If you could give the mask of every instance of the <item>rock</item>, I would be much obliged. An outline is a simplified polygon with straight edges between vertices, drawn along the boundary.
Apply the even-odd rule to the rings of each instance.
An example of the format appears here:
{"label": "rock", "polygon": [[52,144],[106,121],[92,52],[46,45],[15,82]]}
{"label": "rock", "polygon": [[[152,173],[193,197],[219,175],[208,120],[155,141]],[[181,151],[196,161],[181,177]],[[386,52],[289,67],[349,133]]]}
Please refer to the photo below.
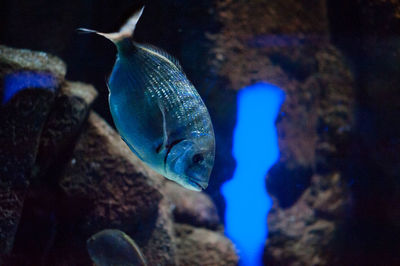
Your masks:
{"label": "rock", "polygon": [[[303,86],[303,96],[313,95],[314,99],[310,101],[304,98],[311,106],[301,110],[306,117],[313,117],[314,120],[306,119],[314,138],[309,140],[308,152],[314,152],[308,161],[309,173],[305,183],[294,178],[279,189],[282,193],[290,188],[296,188],[299,198],[293,198],[292,204],[287,205],[281,204],[288,196],[281,193],[276,194],[284,216],[275,219],[275,213],[270,213],[271,219],[268,223],[270,232],[270,239],[267,243],[265,262],[274,265],[286,264],[293,265],[329,265],[333,263],[341,264],[346,255],[340,247],[338,240],[343,232],[342,221],[348,219],[345,209],[350,207],[350,193],[347,186],[348,181],[344,173],[344,167],[351,134],[353,127],[353,83],[351,75],[345,64],[342,56],[335,48],[329,47],[320,51],[316,55],[320,74],[313,76],[306,80]],[[284,124],[285,116],[277,124],[278,131],[286,135],[296,127],[295,123]],[[280,164],[293,165],[297,161],[292,158],[280,158]],[[283,172],[271,170],[269,178],[279,180]],[[299,229],[294,236],[289,233],[291,225]],[[286,219],[293,219],[297,225],[285,224]],[[292,214],[293,210],[298,210],[302,212],[301,217]],[[279,220],[275,224],[281,224],[279,228],[274,228],[273,219]],[[280,243],[276,242],[274,232],[278,232]],[[301,155],[297,162],[304,162]],[[281,137],[280,144],[287,140]],[[288,147],[291,153],[291,147],[284,144],[283,147]],[[301,136],[295,143],[303,140]]]}
{"label": "rock", "polygon": [[62,86],[60,91],[55,100],[54,106],[47,120],[40,139],[39,150],[35,167],[35,175],[41,177],[54,175],[54,173],[48,173],[49,166],[55,168],[52,172],[57,172],[69,157],[65,155],[71,153],[76,139],[81,129],[83,123],[85,122],[90,110],[91,106],[97,95],[96,90],[90,85],[78,82],[72,82],[68,81]]}
{"label": "rock", "polygon": [[[221,30],[215,34],[210,34],[209,38],[215,39],[215,46],[211,48],[214,55],[211,64],[220,76],[227,78],[232,89],[237,90],[263,80],[287,89],[288,83],[304,80],[316,70],[315,58],[313,56],[317,49],[327,43],[329,34],[328,29],[328,20],[326,16],[326,3],[322,1],[316,1],[311,2],[290,0],[283,3],[277,0],[271,1],[255,1],[251,2],[226,0],[217,3],[217,15],[221,22]],[[288,79],[293,77],[293,81]]]}
{"label": "rock", "polygon": [[25,70],[39,72],[47,72],[52,74],[58,81],[60,84],[64,79],[66,72],[66,66],[64,62],[57,57],[51,55],[44,52],[38,52],[25,49],[16,49],[0,45],[0,71],[1,75],[18,71]]}
{"label": "rock", "polygon": [[[63,218],[70,224],[75,224],[74,239],[68,242],[81,241],[75,245],[82,248],[84,239],[92,233],[105,228],[117,228],[124,231],[133,238],[143,252],[149,265],[178,265],[181,259],[180,254],[184,254],[183,264],[195,258],[187,258],[188,254],[195,253],[199,247],[191,243],[191,236],[183,241],[189,241],[181,251],[176,250],[176,244],[180,242],[176,238],[174,231],[173,202],[178,202],[179,214],[175,217],[192,217],[197,219],[193,222],[201,226],[217,227],[217,219],[215,207],[206,195],[186,190],[172,183],[165,181],[163,177],[155,173],[134,156],[116,132],[111,129],[100,117],[93,113],[89,116],[88,123],[78,141],[69,163],[59,183],[66,196],[64,200],[64,212],[68,217]],[[202,240],[203,233],[194,234],[198,241],[203,241],[205,246],[217,247],[222,256],[230,255],[222,260],[229,266],[237,259],[229,241],[221,235],[204,230],[206,238]],[[87,261],[86,255],[72,250],[69,256],[75,253],[80,262]],[[216,255],[209,261],[215,263],[221,258]],[[190,199],[189,205],[181,202]],[[189,206],[194,207],[194,210],[189,211]]]}
{"label": "rock", "polygon": [[[211,264],[218,262],[223,255],[227,266],[238,262],[230,241],[219,234],[207,230],[188,234],[179,242],[176,237],[174,220],[173,209],[179,209],[177,220],[183,221],[181,217],[193,217],[197,226],[207,226],[214,229],[218,227],[218,218],[215,207],[209,198],[204,194],[186,190],[168,181],[148,168],[132,153],[117,133],[106,122],[93,112],[89,116],[86,122],[84,118],[94,96],[92,89],[84,85],[73,83],[66,83],[57,99],[58,104],[53,108],[42,136],[41,145],[51,152],[45,153],[41,149],[43,161],[37,161],[39,177],[46,177],[32,183],[27,193],[25,206],[12,255],[5,258],[5,265],[24,265],[27,260],[32,264],[55,265],[90,265],[91,262],[86,247],[86,240],[96,232],[106,229],[117,229],[125,231],[137,244],[143,253],[149,265],[180,265],[180,254],[177,249],[177,243],[188,242],[181,250],[185,261],[195,260],[187,254],[198,254],[205,257],[209,248],[217,249],[210,259]],[[87,91],[87,96],[80,96],[83,91]],[[190,198],[189,205],[182,201]],[[60,152],[60,160],[54,157]],[[198,248],[203,249],[202,254],[198,253]],[[174,201],[180,208],[174,208]],[[73,140],[78,133],[77,140]]]}
{"label": "rock", "polygon": [[279,199],[278,203],[283,208],[293,205],[302,194],[306,188],[310,186],[310,181],[315,171],[320,173],[337,170],[346,158],[346,146],[348,146],[353,121],[351,110],[353,104],[353,82],[351,74],[344,63],[344,58],[338,50],[331,46],[327,46],[320,49],[315,55],[318,71],[299,84],[299,89],[291,88],[286,91],[286,99],[282,106],[282,112],[277,121],[278,141],[281,153],[279,161],[271,168],[267,180],[267,187],[269,192]]}
{"label": "rock", "polygon": [[283,115],[279,117],[276,124],[278,132],[281,155],[278,163],[272,167],[268,174],[267,183],[268,191],[275,197],[274,210],[269,213],[268,220],[269,234],[265,251],[264,262],[269,265],[324,265],[339,264],[346,255],[340,247],[338,240],[343,232],[342,221],[348,218],[347,213],[343,210],[350,206],[350,193],[347,188],[348,180],[344,173],[344,167],[351,134],[353,127],[353,80],[340,52],[332,46],[328,45],[320,48],[314,55],[316,60],[317,71],[297,85],[298,89],[292,88],[286,91],[287,95],[286,101],[282,106]]}
{"label": "rock", "polygon": [[[32,167],[36,157],[38,143],[41,131],[53,103],[54,97],[62,81],[66,71],[64,63],[59,59],[41,52],[34,52],[27,50],[20,50],[9,48],[4,46],[0,46],[0,76],[3,81],[1,89],[2,100],[0,120],[2,124],[2,129],[0,133],[2,142],[1,147],[0,160],[1,164],[0,173],[2,177],[2,182],[12,184],[22,184],[28,181]],[[41,84],[41,78],[44,80],[50,79],[50,84]],[[42,78],[42,74],[47,76]]]}
{"label": "rock", "polygon": [[170,204],[165,198],[159,203],[158,213],[154,224],[150,223],[146,224],[135,230],[136,232],[133,236],[142,250],[147,261],[148,265],[178,265],[178,261],[179,259],[177,255],[175,233],[173,223],[172,209]]}
{"label": "rock", "polygon": [[[267,190],[274,197],[275,211],[269,214],[268,225],[271,229],[266,249],[265,263],[278,265],[315,264],[325,265],[330,263],[331,255],[327,250],[340,256],[346,256],[336,245],[336,240],[341,234],[341,220],[346,219],[343,209],[350,204],[349,195],[346,186],[348,180],[343,171],[353,128],[354,87],[352,74],[342,53],[331,44],[328,11],[329,4],[325,1],[246,1],[235,1],[228,0],[218,2],[216,12],[221,24],[221,30],[208,35],[214,42],[210,53],[214,55],[210,63],[212,69],[220,79],[225,81],[224,86],[236,90],[262,81],[274,84],[285,92],[285,98],[276,122],[280,155],[279,161],[270,170],[267,177]],[[328,197],[321,206],[309,202],[317,199],[308,197],[311,191],[320,197]],[[316,237],[312,234],[314,226],[323,228],[323,232]],[[334,175],[338,175],[342,186],[337,187],[332,180]],[[323,245],[315,245],[314,239],[320,240]],[[308,221],[314,221],[309,226]]]}
{"label": "rock", "polygon": [[0,174],[1,178],[0,187],[1,202],[0,207],[0,254],[5,254],[10,252],[21,214],[25,195],[30,179],[37,153],[40,135],[53,103],[55,95],[64,77],[66,71],[65,64],[59,59],[42,52],[35,52],[27,50],[18,50],[0,45],[0,79],[2,83],[0,89],[0,95],[2,95],[2,101],[0,109],[0,121],[1,125],[0,134]]}
{"label": "rock", "polygon": [[349,198],[348,188],[340,175],[336,173],[329,176],[314,176],[311,181],[311,185],[305,191],[295,204],[285,209],[281,208],[275,203],[268,216],[268,227],[269,233],[264,255],[264,263],[267,265],[325,265],[340,264],[341,256],[337,247],[340,243],[337,239],[343,228],[341,220],[347,216],[346,212],[349,207]]}
{"label": "rock", "polygon": [[[133,154],[115,131],[103,120],[95,114],[91,113],[73,152],[70,160],[62,176],[59,180],[59,184],[65,196],[63,203],[64,209],[62,215],[68,217],[62,218],[69,224],[75,224],[76,228],[74,235],[78,242],[77,247],[84,246],[87,237],[105,228],[117,228],[132,236],[140,247],[144,241],[150,241],[154,230],[165,220],[157,220],[160,202],[162,195],[160,191],[163,178],[148,168],[137,158]],[[146,231],[140,240],[133,236],[142,230]],[[157,258],[157,252],[152,255]]]}
{"label": "rock", "polygon": [[[67,197],[73,200],[79,200],[81,206],[90,206],[90,211],[84,215],[87,219],[86,225],[90,231],[107,226],[122,226],[123,221],[129,221],[129,225],[134,225],[147,219],[157,212],[159,202],[162,197],[160,190],[163,177],[157,174],[144,165],[129,149],[119,136],[108,124],[95,114],[91,113],[86,127],[80,137],[65,171],[59,182],[60,186]],[[120,229],[128,233],[131,230]]]}
{"label": "rock", "polygon": [[[230,155],[236,108],[236,91],[259,81],[270,82],[282,88],[287,96],[277,122],[281,158],[270,172],[267,179],[268,190],[275,198],[274,210],[269,217],[270,234],[265,253],[266,263],[283,264],[398,265],[400,212],[398,207],[400,186],[398,152],[400,148],[399,133],[399,51],[398,38],[400,26],[398,1],[377,0],[355,1],[264,0],[250,1],[236,0],[202,1],[200,7],[183,2],[154,0],[138,27],[134,38],[161,46],[179,58],[185,70],[206,102],[214,122],[218,146],[216,162],[208,193],[218,201],[219,211],[223,214],[223,201],[219,192],[220,185],[232,176],[235,163]],[[42,2],[16,1],[6,0],[7,11],[1,18],[5,34],[1,34],[2,41],[10,41],[21,46],[26,44],[56,50],[71,62],[71,76],[93,81],[105,92],[104,77],[111,67],[115,54],[112,45],[103,40],[86,38],[81,43],[75,39],[71,30],[82,25],[98,25],[107,31],[118,28],[122,22],[121,9],[126,15],[137,8],[126,9],[127,1],[105,1],[105,5],[94,5],[88,10],[86,1],[75,1],[76,6],[66,1],[44,7]],[[116,140],[117,135],[106,141],[105,134],[89,134],[85,128],[83,145],[76,149],[70,163],[87,160],[77,169],[67,166],[68,179],[63,179],[62,170],[50,177],[57,182],[61,175],[61,197],[49,198],[60,203],[57,215],[61,232],[54,243],[65,240],[64,236],[74,235],[65,247],[83,243],[85,228],[100,227],[100,220],[107,224],[106,205],[97,201],[98,196],[109,203],[110,220],[119,221],[125,227],[124,208],[133,204],[130,200],[123,201],[115,181],[105,175],[109,173],[121,176],[116,170],[99,171],[111,161],[112,169],[118,169],[120,161],[125,167],[127,159],[121,159],[117,164],[112,157],[123,158],[115,146],[110,156],[98,146]],[[22,207],[23,195],[14,189],[1,191],[1,213],[16,218]],[[150,200],[151,214],[144,214],[147,228],[156,227],[161,207],[160,200]],[[74,265],[74,257],[85,256],[65,248],[68,258],[56,256],[58,264]],[[30,171],[33,159],[28,157],[29,163],[14,161],[17,173]],[[352,76],[338,47],[346,54],[354,69],[357,84],[353,87]],[[98,107],[103,116],[110,114],[103,106],[107,98],[104,94]],[[43,32],[43,26],[63,18],[60,27],[49,27]],[[50,11],[47,18],[29,23],[32,17],[43,17],[43,8]],[[127,219],[136,214],[140,216],[145,208],[140,205],[138,212],[128,210]],[[11,227],[0,228],[8,233],[14,230],[16,219],[12,218]],[[28,177],[20,174],[22,182],[12,180],[25,188]],[[12,62],[6,66],[10,69],[19,69],[18,63]],[[38,141],[34,140],[21,146],[26,150]],[[96,65],[95,71],[86,71],[90,64]],[[111,192],[103,196],[100,192],[109,187]],[[99,219],[88,225],[92,214]],[[141,218],[135,219],[135,228],[139,228]],[[103,9],[111,6],[105,19]],[[20,110],[12,109],[0,113],[7,114]],[[144,180],[138,188],[148,187]],[[113,206],[115,190],[118,203]],[[100,141],[90,140],[100,135]],[[160,27],[152,27],[156,21]],[[129,191],[135,187],[126,185]],[[354,128],[353,115],[357,120]],[[10,128],[3,124],[2,130]],[[88,162],[93,156],[94,164]],[[339,46],[333,47],[331,40]],[[26,35],[25,31],[36,33]],[[77,17],[84,19],[78,23]]]}
{"label": "rock", "polygon": [[30,185],[25,200],[21,221],[19,225],[12,254],[17,261],[7,260],[8,265],[18,265],[22,264],[24,260],[18,261],[22,258],[28,258],[32,265],[42,264],[48,259],[50,248],[54,245],[58,230],[60,231],[57,212],[61,212],[59,199],[61,194],[56,186],[58,178],[62,175],[63,170],[66,163],[70,158],[76,139],[87,116],[91,105],[97,93],[92,86],[77,82],[70,82],[68,81],[63,83],[48,117],[41,134],[38,152]]}
{"label": "rock", "polygon": [[[74,248],[61,257],[55,256],[61,261],[72,263],[83,263],[88,261],[87,255],[78,250],[84,247],[84,241],[94,232],[107,228],[117,228],[124,231],[133,238],[142,251],[149,265],[191,265],[199,259],[206,260],[206,265],[212,265],[220,262],[225,263],[217,265],[236,265],[237,259],[230,241],[219,233],[193,228],[188,232],[175,234],[175,228],[186,228],[173,222],[175,216],[178,221],[183,221],[189,217],[193,218],[196,225],[217,228],[218,224],[218,218],[215,207],[205,194],[186,190],[168,181],[148,168],[137,158],[132,153],[116,132],[112,129],[100,118],[92,112],[74,150],[70,161],[59,181],[60,186],[65,196],[63,200],[63,218],[58,218],[68,224],[61,226],[67,228],[70,224],[74,224],[74,230],[67,243],[73,243]],[[176,247],[181,243],[180,250]],[[183,202],[189,199],[189,203]]]}
{"label": "rock", "polygon": [[234,248],[229,239],[219,233],[201,228],[197,228],[187,225],[179,224],[175,224],[177,248],[177,252],[179,259],[179,265],[238,265],[238,257],[235,252]]}
{"label": "rock", "polygon": [[[353,185],[351,187],[352,199],[351,218],[346,221],[346,225],[350,233],[344,239],[342,247],[360,265],[396,265],[400,263],[398,252],[400,248],[400,209],[397,204],[400,200],[400,162],[398,154],[400,147],[400,94],[398,90],[400,83],[399,67],[400,63],[400,53],[399,38],[400,30],[399,1],[366,0],[353,2],[338,1],[332,2],[331,7],[332,36],[335,43],[347,55],[355,73],[357,88],[355,99],[357,105],[354,111],[355,121],[355,126],[352,133],[351,146],[346,164],[346,174]],[[338,20],[332,18],[340,16],[344,19]]]}
{"label": "rock", "polygon": [[178,223],[183,223],[198,227],[203,227],[214,230],[220,225],[220,222],[216,207],[210,198],[204,193],[187,190],[172,182],[166,182],[165,188],[164,190],[167,198],[172,202],[173,206],[174,221]]}
{"label": "rock", "polygon": [[21,215],[25,196],[26,192],[25,189],[5,188],[0,188],[0,213],[1,211],[0,220],[0,246],[1,256],[9,253],[13,246],[15,235],[17,230]]}

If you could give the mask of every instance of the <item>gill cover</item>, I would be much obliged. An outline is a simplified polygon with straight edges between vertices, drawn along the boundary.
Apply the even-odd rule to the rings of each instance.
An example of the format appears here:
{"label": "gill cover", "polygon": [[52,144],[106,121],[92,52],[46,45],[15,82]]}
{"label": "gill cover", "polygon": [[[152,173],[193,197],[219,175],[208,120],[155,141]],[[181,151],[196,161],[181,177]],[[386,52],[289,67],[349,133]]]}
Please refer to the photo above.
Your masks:
{"label": "gill cover", "polygon": [[214,145],[209,145],[213,143],[213,138],[208,135],[203,135],[193,139],[184,140],[173,146],[167,155],[165,166],[166,172],[180,182],[186,188],[198,191],[207,188],[213,164],[214,164]]}

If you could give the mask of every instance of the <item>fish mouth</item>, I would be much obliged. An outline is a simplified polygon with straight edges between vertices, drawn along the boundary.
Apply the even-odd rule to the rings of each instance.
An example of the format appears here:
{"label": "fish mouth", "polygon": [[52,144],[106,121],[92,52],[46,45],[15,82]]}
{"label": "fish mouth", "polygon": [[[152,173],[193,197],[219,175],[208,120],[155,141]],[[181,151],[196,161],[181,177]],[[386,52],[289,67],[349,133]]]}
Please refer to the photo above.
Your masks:
{"label": "fish mouth", "polygon": [[191,180],[191,184],[194,188],[195,189],[199,191],[204,190],[208,187],[208,184],[204,183],[205,182],[200,182],[193,180]]}
{"label": "fish mouth", "polygon": [[198,191],[205,190],[208,186],[208,180],[205,180],[203,175],[201,173],[195,172],[197,173],[192,173],[192,175],[188,178],[192,186],[196,188]]}

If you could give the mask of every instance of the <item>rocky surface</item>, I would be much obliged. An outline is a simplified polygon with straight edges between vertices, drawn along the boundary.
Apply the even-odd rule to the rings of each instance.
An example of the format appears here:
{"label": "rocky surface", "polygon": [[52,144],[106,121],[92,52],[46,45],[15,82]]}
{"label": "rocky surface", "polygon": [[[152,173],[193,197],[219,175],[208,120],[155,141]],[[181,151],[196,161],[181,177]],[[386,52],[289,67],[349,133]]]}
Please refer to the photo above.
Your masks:
{"label": "rocky surface", "polygon": [[[1,86],[0,91],[2,98],[0,109],[0,121],[1,125],[0,134],[0,231],[0,254],[10,253],[21,214],[26,191],[30,181],[39,143],[39,139],[47,117],[51,109],[54,98],[66,72],[65,64],[59,59],[40,52],[34,52],[27,50],[17,50],[0,45],[0,81],[6,86]],[[31,87],[29,83],[25,84],[26,90],[16,93],[16,84],[9,79],[17,79],[21,71],[33,75],[45,73],[54,78],[54,83],[51,88],[43,88],[39,86]]]}
{"label": "rocky surface", "polygon": [[[2,98],[1,113],[2,130],[1,131],[1,166],[0,173],[3,177],[2,182],[10,184],[22,184],[28,182],[35,159],[40,135],[58,89],[63,80],[66,71],[64,63],[58,58],[52,57],[40,52],[34,52],[27,50],[18,50],[10,48],[4,46],[0,46],[0,77],[3,84],[1,91]],[[39,83],[34,86],[25,80],[25,75],[18,79],[19,73],[29,73],[32,75],[45,73],[55,78],[54,83],[51,88],[41,87]],[[6,151],[20,150],[19,154],[11,154]],[[18,86],[23,86],[25,90],[18,92]],[[49,65],[54,65],[54,69],[50,69]]]}
{"label": "rocky surface", "polygon": [[341,52],[331,44],[326,1],[227,1],[218,1],[217,12],[222,25],[221,31],[208,36],[216,42],[211,52],[215,55],[211,63],[217,73],[224,77],[230,87],[235,90],[260,81],[265,81],[278,86],[284,91],[286,96],[276,123],[280,153],[280,158],[267,175],[267,189],[274,199],[274,207],[268,217],[269,234],[265,249],[264,260],[265,265],[328,265],[344,257],[338,240],[343,232],[342,223],[347,217],[346,210],[350,204],[350,196],[348,188],[348,180],[343,171],[350,135],[353,128],[354,85],[352,75]]}
{"label": "rocky surface", "polygon": [[175,236],[174,221],[172,213],[172,207],[166,198],[160,201],[157,217],[154,225],[152,224],[139,227],[134,235],[136,239],[138,239],[140,247],[143,251],[147,261],[148,265],[179,265],[180,258],[177,249],[177,242]]}
{"label": "rocky surface", "polygon": [[55,98],[54,102],[48,115],[40,137],[39,144],[36,148],[37,152],[35,164],[32,171],[32,175],[29,188],[27,191],[21,221],[19,225],[13,250],[11,257],[7,262],[11,265],[24,265],[28,257],[31,264],[44,264],[48,262],[50,248],[55,244],[57,232],[63,225],[56,219],[56,214],[60,209],[67,206],[60,205],[60,191],[55,185],[59,176],[65,167],[65,162],[69,157],[75,143],[75,139],[80,132],[82,124],[86,121],[86,117],[90,107],[96,95],[96,92],[93,87],[82,83],[66,81],[62,83],[61,87]]}
{"label": "rocky surface", "polygon": [[[352,237],[347,237],[343,248],[353,255],[359,265],[396,265],[400,263],[400,257],[398,253],[400,246],[400,228],[399,224],[400,212],[398,205],[400,201],[400,186],[399,177],[400,161],[398,157],[400,129],[400,94],[398,90],[400,83],[399,67],[400,59],[399,37],[400,33],[399,1],[375,0],[349,2],[343,1],[331,1],[330,5],[331,9],[330,16],[334,42],[345,52],[353,66],[357,84],[356,93],[355,126],[352,136],[352,143],[346,174],[352,181],[352,216],[345,224],[347,230],[352,231]],[[344,18],[340,21],[333,18],[339,14]]]}
{"label": "rocky surface", "polygon": [[[145,232],[141,239],[133,238],[141,247],[151,239],[153,231],[164,223],[165,217],[161,217],[161,221],[157,220],[159,204],[162,196],[159,190],[161,185],[162,177],[156,174],[146,167],[135,156],[131,156],[130,150],[115,131],[100,118],[92,112],[77,143],[66,168],[58,183],[65,196],[65,206],[70,212],[64,211],[65,218],[76,226],[74,236],[80,239],[81,243],[76,245],[78,249],[84,247],[86,239],[91,235],[105,228],[117,228],[130,235],[141,232],[142,227]],[[167,215],[165,209],[160,216]],[[145,254],[147,248],[143,246]],[[163,243],[166,248],[168,243]],[[75,253],[80,251],[71,251]]]}
{"label": "rocky surface", "polygon": [[238,257],[235,253],[235,251],[229,239],[219,233],[201,228],[197,228],[187,225],[176,225],[175,227],[177,242],[177,250],[180,261],[178,265],[237,265]]}
{"label": "rocky surface", "polygon": [[[56,98],[50,114],[48,118],[41,136],[39,146],[35,167],[35,174],[41,173],[47,175],[49,171],[57,171],[58,169],[48,169],[52,167],[58,168],[66,154],[71,152],[71,147],[80,132],[81,128],[87,117],[92,104],[97,95],[96,91],[92,86],[78,82],[72,82],[68,81],[63,84],[59,93]],[[41,178],[36,176],[34,178]]]}
{"label": "rocky surface", "polygon": [[56,77],[59,82],[63,81],[66,74],[66,66],[64,62],[59,58],[43,52],[27,50],[28,49],[16,49],[1,45],[0,48],[1,73],[3,74],[24,70],[40,72],[46,72],[50,73]]}
{"label": "rocky surface", "polygon": [[181,223],[189,224],[193,226],[209,228],[209,229],[213,230],[217,229],[220,224],[220,222],[216,207],[212,201],[209,196],[203,193],[197,193],[183,188],[172,182],[167,182],[164,189],[167,198],[171,201],[173,209],[174,218],[176,222]]}
{"label": "rocky surface", "polygon": [[[137,40],[159,46],[176,56],[208,106],[215,128],[217,147],[216,161],[208,192],[217,204],[222,219],[224,203],[219,191],[221,184],[232,176],[235,164],[231,154],[232,133],[235,123],[236,103],[236,91],[261,80],[272,83],[285,90],[286,98],[277,122],[281,158],[270,171],[267,178],[268,191],[274,198],[274,207],[268,218],[269,234],[264,257],[265,263],[271,265],[397,265],[399,245],[399,183],[398,172],[399,128],[398,67],[399,1],[379,0],[356,1],[336,0],[313,0],[201,1],[167,1],[155,0],[146,2],[146,12],[138,26],[135,36]],[[100,38],[74,38],[71,32],[78,26],[96,26],[99,30],[110,31],[118,28],[124,19],[141,4],[122,0],[117,4],[110,0],[86,8],[91,2],[75,1],[74,9],[68,8],[71,2],[51,5],[44,1],[25,3],[8,0],[2,11],[0,40],[22,47],[28,43],[34,47],[55,52],[70,62],[70,77],[95,83],[100,93],[95,109],[104,117],[108,115],[104,76],[108,75],[114,59],[115,51],[110,44]],[[106,183],[98,190],[80,190],[83,186],[75,182],[76,187],[58,187],[65,167],[71,176],[79,176],[78,171],[74,174],[70,165],[52,163],[48,166],[38,163],[34,169],[48,169],[52,174],[41,176],[41,171],[33,171],[38,180],[52,180],[50,188],[34,183],[39,189],[30,188],[23,220],[32,220],[33,214],[47,228],[62,228],[61,233],[54,237],[50,230],[41,230],[44,240],[26,244],[31,247],[40,244],[51,246],[53,254],[63,254],[64,265],[76,258],[87,259],[86,254],[74,254],[66,243],[84,243],[82,234],[76,237],[70,232],[86,226],[80,219],[82,212],[79,208],[72,208],[68,199],[77,200],[76,206],[85,206],[89,202],[102,207],[90,194],[105,190]],[[159,234],[164,235],[165,243],[174,242],[172,234],[180,225],[171,227],[162,221],[170,219],[205,228],[215,228],[215,217],[206,197],[199,196],[205,207],[188,208],[186,204],[197,198],[195,194],[185,195],[191,199],[187,201],[171,198],[166,202],[162,199],[152,201],[154,211],[149,228],[161,228]],[[2,193],[2,206],[13,212],[2,212],[10,216],[20,213],[24,196],[7,190]],[[90,180],[100,185],[106,178],[85,162],[85,173],[94,173]],[[26,254],[19,236],[33,230],[22,223],[16,242],[17,254]],[[70,163],[76,148],[72,143],[60,150],[61,157]],[[49,21],[58,21],[61,17],[60,27],[43,30],[43,11]],[[171,186],[162,183],[155,189],[166,198],[182,191],[167,192]],[[66,206],[67,215],[52,215],[60,202]],[[137,239],[157,239],[155,231],[146,236],[137,235]],[[43,193],[55,204],[44,205]],[[97,221],[107,221],[106,215],[100,214]],[[70,130],[71,143],[78,132]],[[169,256],[160,255],[164,261],[172,261]],[[102,164],[107,165],[98,155],[94,155]],[[59,189],[67,193],[60,198]],[[174,254],[186,255],[175,249]],[[37,210],[31,215],[27,209]],[[156,254],[173,254],[168,251]]]}
{"label": "rocky surface", "polygon": [[330,175],[314,175],[311,181],[311,185],[301,196],[296,203],[287,208],[283,209],[279,207],[279,203],[275,199],[274,206],[268,215],[268,222],[269,234],[265,250],[264,261],[265,265],[325,265],[340,264],[340,259],[337,246],[338,232],[348,209],[349,196],[348,189],[339,173],[335,173]]}
{"label": "rocky surface", "polygon": [[134,226],[141,221],[145,223],[153,213],[157,212],[158,204],[162,196],[159,189],[162,178],[143,165],[140,160],[133,156],[128,148],[117,133],[97,115],[92,112],[77,143],[66,168],[59,181],[60,187],[70,202],[74,201],[81,202],[80,206],[87,220],[81,224],[86,226],[81,230],[87,234],[92,234],[107,226],[122,226],[121,230],[126,230],[120,221],[130,221],[125,226]]}
{"label": "rocky surface", "polygon": [[[3,141],[10,139],[14,141],[4,143],[0,155],[3,160],[8,159],[1,171],[1,204],[2,212],[0,222],[0,263],[7,265],[92,265],[86,249],[86,239],[102,229],[115,228],[122,230],[134,239],[142,251],[149,265],[188,265],[184,262],[206,257],[209,247],[216,248],[229,258],[229,265],[238,263],[231,243],[220,232],[200,229],[207,233],[195,236],[196,244],[185,237],[186,245],[178,245],[184,238],[177,239],[176,230],[186,223],[192,224],[192,231],[198,227],[221,228],[215,205],[206,194],[186,190],[166,180],[146,166],[133,154],[115,131],[95,113],[90,111],[97,94],[92,86],[77,82],[64,81],[54,73],[57,86],[52,90],[23,88],[1,109],[11,111],[0,113],[5,126],[1,131]],[[8,60],[0,61],[2,77],[13,71],[30,70],[25,60],[27,51],[21,51],[3,48],[8,51],[15,51]],[[55,58],[45,62],[45,71],[61,61]],[[40,53],[40,60],[53,57]],[[213,257],[210,263],[215,263],[221,257]],[[23,62],[19,65],[13,64],[19,60]],[[6,83],[2,83],[1,89],[5,89]],[[33,76],[23,76],[29,80]],[[198,255],[191,257],[192,252]]]}
{"label": "rocky surface", "polygon": [[398,155],[399,117],[398,112],[399,56],[399,1],[372,1],[265,1],[219,1],[217,13],[221,19],[222,31],[210,36],[215,41],[213,66],[235,90],[257,81],[265,80],[281,87],[286,92],[286,98],[277,121],[277,126],[281,158],[268,174],[267,187],[274,200],[275,206],[268,218],[269,233],[264,260],[267,265],[397,265],[400,257],[395,253],[399,248],[399,212],[396,204],[399,200]]}

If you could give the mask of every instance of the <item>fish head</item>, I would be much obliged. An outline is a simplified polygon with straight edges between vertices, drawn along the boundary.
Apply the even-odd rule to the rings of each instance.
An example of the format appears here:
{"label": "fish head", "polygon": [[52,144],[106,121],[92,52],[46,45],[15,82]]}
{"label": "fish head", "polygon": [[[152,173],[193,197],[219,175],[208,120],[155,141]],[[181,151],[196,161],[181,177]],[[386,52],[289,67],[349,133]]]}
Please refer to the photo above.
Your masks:
{"label": "fish head", "polygon": [[168,154],[166,162],[166,171],[167,175],[166,177],[178,183],[184,187],[191,190],[200,191],[207,188],[209,179],[214,162],[215,152],[214,137],[206,134],[202,134],[194,137],[190,139],[186,139],[173,146]]}

